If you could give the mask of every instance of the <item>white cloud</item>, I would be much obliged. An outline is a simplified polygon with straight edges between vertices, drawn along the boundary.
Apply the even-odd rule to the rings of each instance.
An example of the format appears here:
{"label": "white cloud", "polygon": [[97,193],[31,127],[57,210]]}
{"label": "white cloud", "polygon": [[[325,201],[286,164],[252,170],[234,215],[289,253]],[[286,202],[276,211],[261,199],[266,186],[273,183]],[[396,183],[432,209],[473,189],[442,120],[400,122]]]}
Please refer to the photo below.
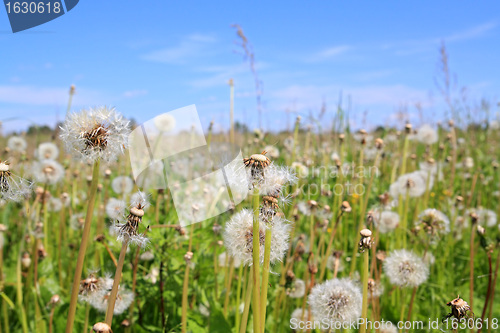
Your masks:
{"label": "white cloud", "polygon": [[[68,103],[69,87],[48,87],[28,85],[0,85],[0,103],[5,103],[23,105],[36,105],[41,106],[45,105],[56,106],[64,106]],[[84,89],[77,87],[73,101],[73,105],[91,105],[102,104],[107,102],[102,94],[91,90]]]}
{"label": "white cloud", "polygon": [[351,49],[351,46],[347,45],[342,45],[338,46],[330,47],[312,55],[307,61],[310,62],[317,62],[326,60],[331,59],[337,56],[346,52]]}
{"label": "white cloud", "polygon": [[191,34],[186,37],[177,45],[150,52],[142,56],[143,59],[151,61],[173,64],[182,64],[186,63],[188,59],[191,59],[201,54],[205,54],[210,51],[209,46],[217,41],[214,36],[202,34]]}

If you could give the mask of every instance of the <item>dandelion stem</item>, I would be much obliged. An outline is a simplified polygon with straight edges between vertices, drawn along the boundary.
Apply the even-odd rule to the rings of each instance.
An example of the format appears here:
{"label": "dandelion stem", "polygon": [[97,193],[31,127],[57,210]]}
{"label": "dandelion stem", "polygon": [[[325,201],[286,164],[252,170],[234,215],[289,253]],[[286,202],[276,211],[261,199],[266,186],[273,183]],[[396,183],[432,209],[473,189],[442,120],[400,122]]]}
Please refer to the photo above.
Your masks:
{"label": "dandelion stem", "polygon": [[[498,252],[494,275],[491,292],[490,297],[490,307],[489,314],[488,318],[493,318],[493,311],[495,295],[495,291],[500,263],[500,249]],[[489,325],[488,329],[488,333],[492,332],[491,331],[491,325]]]}
{"label": "dandelion stem", "polygon": [[240,264],[238,275],[237,291],[236,296],[236,305],[235,307],[236,311],[235,325],[237,331],[239,329],[240,319],[240,313],[239,309],[240,303],[241,291],[244,265]]}
{"label": "dandelion stem", "polygon": [[417,285],[415,288],[414,286],[412,293],[409,305],[409,308],[407,318],[408,323],[411,319],[412,311],[415,298],[417,290]]}
{"label": "dandelion stem", "polygon": [[469,303],[472,310],[473,308],[473,300],[474,280],[474,244],[475,228],[475,224],[473,221],[470,239],[470,253],[469,257],[470,263],[470,275],[469,282],[470,290]]}
{"label": "dandelion stem", "polygon": [[[244,310],[243,312],[241,325],[239,328],[239,333],[245,333],[247,330],[247,324],[248,320],[250,303],[251,299],[253,283],[253,276],[252,274],[248,274],[248,282],[245,294],[244,306]],[[237,312],[240,309],[236,309]]]}
{"label": "dandelion stem", "polygon": [[112,290],[110,295],[108,299],[108,306],[107,308],[105,321],[111,328],[114,311],[115,304],[118,292],[118,289],[121,278],[123,266],[128,245],[128,240],[124,240],[122,244],[122,248],[121,249],[117,267],[116,268]]}
{"label": "dandelion stem", "polygon": [[365,249],[364,253],[363,254],[363,283],[362,287],[363,291],[362,306],[362,310],[361,317],[365,324],[360,327],[360,333],[365,333],[366,331],[366,327],[368,307],[368,289],[369,267],[369,250]]}
{"label": "dandelion stem", "polygon": [[[488,284],[486,296],[484,305],[483,310],[481,316],[481,322],[483,322],[487,311],[492,285],[492,273],[493,275],[492,268],[492,264],[491,251],[487,251],[488,261],[489,272],[488,277]],[[478,333],[481,333],[482,329],[482,328],[483,327],[479,328]]]}
{"label": "dandelion stem", "polygon": [[98,159],[94,164],[93,169],[93,173],[90,193],[84,227],[76,265],[69,308],[68,318],[65,333],[72,333],[76,310],[80,281],[83,269],[88,240],[90,235],[91,222],[93,214],[97,189],[100,163]]}
{"label": "dandelion stem", "polygon": [[182,329],[182,333],[186,333],[187,331],[187,316],[188,294],[189,275],[190,267],[190,263],[186,261],[186,266],[183,284],[182,303],[181,325]]}
{"label": "dandelion stem", "polygon": [[261,320],[262,332],[266,331],[265,330],[266,309],[267,303],[267,296],[268,284],[270,265],[271,240],[272,234],[272,230],[270,227],[265,230],[265,243],[264,260],[262,276],[261,305]]}
{"label": "dandelion stem", "polygon": [[254,186],[253,195],[253,235],[252,239],[253,245],[253,287],[253,301],[252,310],[253,312],[254,330],[256,333],[261,331],[260,312],[260,243],[260,232],[259,209],[259,189]]}

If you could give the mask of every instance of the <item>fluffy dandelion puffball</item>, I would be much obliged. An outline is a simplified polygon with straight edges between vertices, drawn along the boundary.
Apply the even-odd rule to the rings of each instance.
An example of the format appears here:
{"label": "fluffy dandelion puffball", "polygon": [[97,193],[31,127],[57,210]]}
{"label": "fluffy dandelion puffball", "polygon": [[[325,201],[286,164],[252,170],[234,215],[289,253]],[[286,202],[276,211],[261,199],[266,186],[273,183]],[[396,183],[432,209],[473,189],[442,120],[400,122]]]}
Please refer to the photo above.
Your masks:
{"label": "fluffy dandelion puffball", "polygon": [[300,298],[304,297],[305,293],[306,286],[304,281],[300,279],[296,279],[292,282],[292,286],[289,288],[288,292],[288,296],[292,298]]}
{"label": "fluffy dandelion puffball", "polygon": [[435,144],[438,140],[438,134],[436,130],[429,125],[425,124],[419,128],[417,134],[417,139],[421,142],[427,145]]}
{"label": "fluffy dandelion puffball", "polygon": [[121,176],[114,178],[111,184],[111,186],[114,192],[118,194],[127,194],[131,192],[134,186],[133,182],[131,178],[126,176]]}
{"label": "fluffy dandelion puffball", "polygon": [[432,234],[447,233],[450,231],[450,222],[448,218],[445,214],[438,210],[429,208],[423,211],[419,216],[425,231]]}
{"label": "fluffy dandelion puffball", "polygon": [[290,168],[282,166],[276,166],[275,164],[271,164],[266,170],[265,176],[263,180],[259,185],[259,189],[262,195],[270,195],[275,196],[279,195],[281,191],[283,186],[287,185],[291,185],[295,184],[298,180],[294,171]]}
{"label": "fluffy dandelion puffball", "polygon": [[17,176],[12,173],[10,169],[10,163],[0,161],[0,199],[7,201],[11,201],[10,200],[18,202],[24,199],[30,194],[32,189],[33,183]]}
{"label": "fluffy dandelion puffball", "polygon": [[[232,217],[226,224],[223,236],[225,245],[229,254],[234,257],[237,258],[247,265],[252,263],[253,237],[253,212],[247,209],[243,209]],[[272,228],[270,259],[271,264],[281,260],[288,249],[288,243],[290,231],[290,225],[287,221],[280,217],[276,216],[273,220],[273,225],[267,225],[262,221],[259,222],[260,226],[259,234],[260,252],[260,262],[263,263],[264,259],[264,254],[265,232],[267,227]]]}
{"label": "fluffy dandelion puffball", "polygon": [[172,131],[175,127],[176,123],[176,119],[171,115],[167,113],[164,113],[154,118],[154,123],[157,129],[161,132],[168,132]]}
{"label": "fluffy dandelion puffball", "polygon": [[425,193],[426,189],[431,189],[433,185],[433,177],[428,175],[428,173],[424,171],[416,171],[411,173],[402,175],[390,186],[389,192],[393,198],[398,198],[400,194],[404,198],[407,194],[411,197],[419,197]]}
{"label": "fluffy dandelion puffball", "polygon": [[99,107],[69,114],[61,127],[61,139],[65,144],[66,150],[75,157],[85,162],[94,162],[100,159],[107,162],[115,160],[119,155],[123,154],[128,142],[128,137],[130,132],[129,123],[122,115],[118,113],[113,108]]}
{"label": "fluffy dandelion puffball", "polygon": [[55,160],[58,156],[59,154],[59,150],[57,146],[53,143],[49,142],[45,142],[40,144],[35,152],[35,156],[40,160],[46,160],[44,159]]}
{"label": "fluffy dandelion puffball", "polygon": [[19,136],[13,136],[9,138],[7,142],[7,146],[10,150],[14,152],[18,152],[22,153],[26,151],[27,145],[27,143],[25,139]]}
{"label": "fluffy dandelion puffball", "polygon": [[46,159],[48,160],[43,160],[39,162],[34,162],[32,168],[32,173],[36,180],[41,183],[45,184],[52,185],[59,183],[64,177],[65,171],[61,164],[53,160]]}
{"label": "fluffy dandelion puffball", "polygon": [[362,294],[360,290],[352,280],[344,278],[342,279],[333,279],[317,285],[312,288],[308,300],[314,320],[333,322],[347,323],[355,321],[361,316]]}
{"label": "fluffy dandelion puffball", "polygon": [[[119,285],[118,293],[116,299],[115,306],[113,311],[115,315],[119,315],[129,308],[134,299],[134,295],[132,291],[126,289]],[[96,294],[96,297],[91,298],[89,302],[91,306],[100,312],[105,313],[107,309],[108,305],[108,299],[110,294],[110,290],[108,292]]]}
{"label": "fluffy dandelion puffball", "polygon": [[120,219],[125,213],[126,205],[125,201],[114,198],[110,198],[107,203],[105,208],[106,212],[106,213],[110,219],[115,220]]}
{"label": "fluffy dandelion puffball", "polygon": [[376,210],[373,214],[374,222],[380,233],[387,233],[394,230],[398,225],[400,221],[399,216],[399,214],[391,211],[385,211],[385,210],[381,212]]}
{"label": "fluffy dandelion puffball", "polygon": [[383,264],[384,270],[390,281],[394,285],[402,287],[417,287],[428,279],[429,275],[429,268],[422,258],[421,258],[411,251],[402,249],[400,250],[396,250],[390,253],[386,258]]}

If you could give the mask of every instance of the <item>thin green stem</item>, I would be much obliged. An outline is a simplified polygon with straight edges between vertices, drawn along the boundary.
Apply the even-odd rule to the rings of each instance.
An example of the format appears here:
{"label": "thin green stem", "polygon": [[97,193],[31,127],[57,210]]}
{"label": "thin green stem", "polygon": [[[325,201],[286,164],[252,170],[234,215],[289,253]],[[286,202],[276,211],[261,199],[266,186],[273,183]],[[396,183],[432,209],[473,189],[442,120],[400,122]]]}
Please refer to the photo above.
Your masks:
{"label": "thin green stem", "polygon": [[363,254],[363,275],[362,279],[363,283],[362,288],[363,292],[362,305],[362,310],[361,317],[363,321],[364,319],[364,323],[360,328],[360,333],[365,333],[366,331],[366,327],[368,307],[368,289],[369,267],[369,252],[366,248]]}
{"label": "thin green stem", "polygon": [[252,239],[253,245],[253,301],[252,309],[253,313],[254,332],[258,333],[261,329],[260,312],[260,243],[260,230],[259,207],[259,201],[260,197],[258,188],[254,186],[253,195],[253,235]]}
{"label": "thin green stem", "polygon": [[118,288],[120,283],[126,251],[128,246],[128,240],[124,240],[122,244],[122,248],[121,249],[119,258],[115,273],[113,285],[110,295],[108,299],[108,305],[106,313],[106,317],[105,321],[111,328],[114,311],[115,304],[118,292]]}
{"label": "thin green stem", "polygon": [[94,163],[92,180],[85,222],[77,260],[73,282],[67,322],[65,333],[73,333],[73,327],[76,311],[80,283],[87,246],[90,235],[91,224],[95,203],[99,174],[99,168],[100,162],[99,160]]}
{"label": "thin green stem", "polygon": [[262,332],[266,331],[265,330],[266,312],[267,304],[267,295],[270,264],[271,241],[272,235],[272,230],[270,225],[265,232],[265,241],[264,260],[262,276],[261,305],[261,322]]}

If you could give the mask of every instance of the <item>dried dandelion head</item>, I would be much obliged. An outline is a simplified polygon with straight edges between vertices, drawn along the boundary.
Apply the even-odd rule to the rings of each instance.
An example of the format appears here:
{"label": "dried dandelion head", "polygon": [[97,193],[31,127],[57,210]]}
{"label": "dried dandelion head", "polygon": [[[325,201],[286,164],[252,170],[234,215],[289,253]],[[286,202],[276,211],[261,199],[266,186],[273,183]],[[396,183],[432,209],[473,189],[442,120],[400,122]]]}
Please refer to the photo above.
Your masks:
{"label": "dried dandelion head", "polygon": [[244,158],[243,161],[244,165],[250,170],[250,176],[253,184],[257,184],[261,183],[264,179],[264,169],[268,167],[271,163],[271,160],[265,155],[267,151],[264,151],[260,154],[254,154],[247,158]]}
{"label": "dried dandelion head", "polygon": [[114,230],[117,235],[117,239],[122,242],[126,241],[138,245],[136,246],[145,247],[149,243],[149,239],[143,234],[138,234],[138,228],[141,222],[144,215],[144,210],[149,204],[147,195],[139,191],[136,196],[131,199],[131,207],[124,223],[116,223],[114,226]]}
{"label": "dried dandelion head", "polygon": [[472,312],[471,308],[466,301],[460,298],[460,296],[456,296],[458,297],[456,298],[446,304],[451,307],[451,312],[448,316],[448,318],[452,316],[457,319],[467,318]]}
{"label": "dried dandelion head", "polygon": [[94,324],[93,328],[92,328],[95,333],[113,333],[112,329],[111,328],[108,324],[101,322],[97,322],[99,323]]}
{"label": "dried dandelion head", "polygon": [[69,114],[61,127],[61,140],[66,144],[66,150],[74,156],[85,162],[94,162],[98,160],[102,160],[106,162],[116,160],[117,156],[123,154],[124,150],[128,143],[128,136],[130,132],[128,121],[124,119],[122,115],[116,112],[114,108],[98,107]]}

